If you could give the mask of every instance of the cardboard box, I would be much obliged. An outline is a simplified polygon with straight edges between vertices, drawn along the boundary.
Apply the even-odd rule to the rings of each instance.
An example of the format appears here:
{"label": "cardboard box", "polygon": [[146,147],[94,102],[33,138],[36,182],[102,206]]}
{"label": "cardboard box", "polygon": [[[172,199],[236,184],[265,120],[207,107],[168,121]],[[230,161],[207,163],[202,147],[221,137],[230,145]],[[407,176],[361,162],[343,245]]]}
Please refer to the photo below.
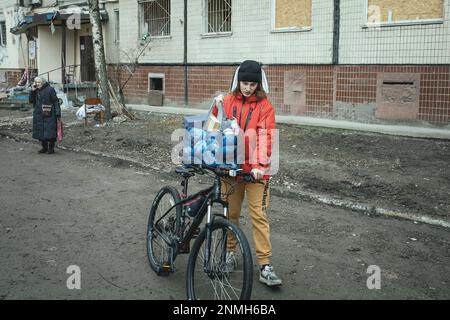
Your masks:
{"label": "cardboard box", "polygon": [[214,132],[219,130],[221,125],[220,121],[213,115],[211,113],[206,123],[205,130],[209,132]]}

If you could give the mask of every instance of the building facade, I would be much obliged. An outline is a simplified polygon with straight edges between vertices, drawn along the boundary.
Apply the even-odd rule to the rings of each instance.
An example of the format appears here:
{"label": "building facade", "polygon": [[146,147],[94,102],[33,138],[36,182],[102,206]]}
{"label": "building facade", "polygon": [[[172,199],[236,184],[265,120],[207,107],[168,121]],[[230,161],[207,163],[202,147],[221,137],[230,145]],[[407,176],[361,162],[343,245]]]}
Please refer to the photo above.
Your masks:
{"label": "building facade", "polygon": [[[375,123],[412,122],[421,123],[448,124],[450,113],[450,30],[449,26],[450,0],[427,1],[357,0],[336,1],[324,0],[253,0],[245,1],[207,0],[190,1],[187,8],[186,49],[184,35],[184,0],[136,1],[122,1],[118,2],[120,41],[115,45],[122,50],[131,50],[139,39],[149,34],[152,39],[147,53],[139,58],[140,66],[124,91],[131,102],[145,103],[154,77],[163,79],[162,89],[167,104],[182,104],[197,105],[209,100],[216,94],[228,90],[234,68],[244,59],[253,59],[262,62],[269,78],[270,97],[278,113],[344,119]],[[186,88],[184,78],[189,80]]]}
{"label": "building facade", "polygon": [[[374,123],[412,122],[418,124],[448,125],[450,117],[450,0],[249,0],[243,1],[221,0],[113,0],[100,2],[108,15],[103,24],[106,55],[111,79],[127,83],[123,91],[128,102],[149,104],[149,95],[158,92],[164,96],[164,105],[187,105],[195,107],[207,104],[218,92],[228,92],[234,68],[243,60],[252,59],[261,62],[269,78],[269,96],[279,114],[286,114],[343,119]],[[83,65],[81,58],[87,55],[82,51],[81,35],[89,35],[89,23],[84,30],[75,30],[73,36],[66,32],[66,41],[73,44],[73,48],[66,48],[66,61]],[[48,25],[38,27],[39,42],[55,38],[55,34],[50,35]],[[38,68],[40,73],[55,66],[38,54]],[[75,1],[58,1],[66,6]],[[50,62],[61,65],[54,56]],[[44,46],[38,45],[41,53]]]}
{"label": "building facade", "polygon": [[[50,81],[63,84],[73,82],[95,82],[92,36],[88,10],[86,1],[20,0],[5,0],[0,6],[0,21],[5,17],[3,26],[0,22],[0,27],[6,31],[6,42],[0,48],[0,75],[3,80],[0,84],[4,88],[16,86],[21,78],[39,75]],[[104,9],[102,15],[102,20],[106,22],[108,17]]]}
{"label": "building facade", "polygon": [[25,60],[28,52],[27,43],[24,37],[12,35],[9,31],[9,29],[18,22],[18,12],[16,6],[16,0],[3,0],[0,6],[0,88],[4,88],[13,83],[17,84],[20,80],[22,73],[19,71],[24,68],[26,62]]}

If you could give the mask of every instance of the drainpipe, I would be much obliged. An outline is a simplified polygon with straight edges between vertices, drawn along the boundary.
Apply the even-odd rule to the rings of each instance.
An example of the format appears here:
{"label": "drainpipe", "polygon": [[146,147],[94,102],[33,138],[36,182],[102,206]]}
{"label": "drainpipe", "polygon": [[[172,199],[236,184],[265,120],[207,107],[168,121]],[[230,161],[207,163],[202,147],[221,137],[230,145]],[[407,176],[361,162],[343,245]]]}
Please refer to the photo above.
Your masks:
{"label": "drainpipe", "polygon": [[333,41],[332,60],[332,64],[334,65],[338,65],[339,63],[339,51],[340,29],[340,0],[334,0],[333,22]]}
{"label": "drainpipe", "polygon": [[66,27],[64,21],[62,21],[62,46],[61,56],[61,60],[62,70],[61,68],[62,83],[63,85],[66,84]]}
{"label": "drainpipe", "polygon": [[189,95],[188,88],[188,74],[187,53],[187,0],[184,0],[184,57],[183,61],[184,69],[184,103],[187,107],[189,102],[188,97],[188,93]]}

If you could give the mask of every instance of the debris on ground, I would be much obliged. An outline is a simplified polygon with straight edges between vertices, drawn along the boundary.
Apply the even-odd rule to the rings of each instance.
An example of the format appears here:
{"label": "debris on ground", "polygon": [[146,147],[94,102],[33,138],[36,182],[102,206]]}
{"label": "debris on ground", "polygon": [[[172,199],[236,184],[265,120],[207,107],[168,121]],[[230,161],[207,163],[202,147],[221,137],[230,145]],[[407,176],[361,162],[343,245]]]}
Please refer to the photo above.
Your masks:
{"label": "debris on ground", "polygon": [[[271,181],[272,185],[293,191],[300,190],[340,199],[366,203],[374,207],[378,207],[447,219],[450,214],[450,141],[402,137],[363,132],[282,124],[276,124],[279,131],[279,142],[280,166],[278,172]],[[63,112],[63,122],[72,124],[65,129],[65,135],[62,145],[66,147],[93,150],[101,153],[130,158],[162,171],[171,172],[177,166],[171,162],[172,149],[180,142],[171,140],[173,131],[182,127],[183,116],[143,112],[137,113],[139,120],[130,120],[124,115],[118,115],[102,127],[95,127],[95,123],[85,127],[83,123],[77,122],[73,112]],[[0,110],[0,133],[6,135],[11,132],[25,139],[31,140],[31,114],[10,110]]]}

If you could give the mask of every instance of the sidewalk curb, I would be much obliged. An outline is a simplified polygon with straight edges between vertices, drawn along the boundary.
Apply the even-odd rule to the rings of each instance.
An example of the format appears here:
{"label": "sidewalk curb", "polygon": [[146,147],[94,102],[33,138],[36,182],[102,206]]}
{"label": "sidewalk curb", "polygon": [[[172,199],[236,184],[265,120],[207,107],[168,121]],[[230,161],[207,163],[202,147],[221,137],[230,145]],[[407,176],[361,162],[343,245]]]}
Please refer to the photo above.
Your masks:
{"label": "sidewalk curb", "polygon": [[[357,122],[353,121],[323,118],[300,116],[276,115],[276,123],[290,124],[304,126],[356,131],[367,132],[414,138],[437,139],[450,140],[450,126],[439,128],[421,126],[389,124],[381,124]],[[166,114],[189,115],[196,115],[205,114],[206,109],[184,107],[164,106],[154,106],[146,105],[128,104],[128,107],[133,110],[147,112],[152,112]]]}
{"label": "sidewalk curb", "polygon": [[433,218],[429,216],[419,216],[414,214],[391,210],[373,206],[368,204],[339,199],[317,194],[310,193],[305,191],[295,191],[285,190],[278,187],[271,186],[271,194],[281,197],[293,199],[300,199],[306,201],[319,203],[356,211],[370,215],[378,215],[397,218],[419,222],[442,227],[450,229],[450,222],[443,220]]}
{"label": "sidewalk curb", "polygon": [[[369,215],[378,215],[396,218],[429,224],[450,229],[450,222],[443,220],[437,219],[427,216],[420,216],[413,214],[390,210],[361,203],[329,197],[324,195],[310,193],[305,191],[298,190],[298,191],[287,190],[276,186],[271,186],[271,192],[273,195],[288,199],[303,200],[309,202],[313,202],[351,210],[363,213]],[[57,145],[58,149],[75,152],[82,153],[113,159],[121,160],[142,168],[150,169],[162,173],[169,174],[171,173],[161,169],[125,156],[114,155],[88,149],[80,148],[76,148]],[[13,134],[5,134],[0,132],[0,136],[13,139],[20,142],[33,143],[31,141],[18,137]]]}

